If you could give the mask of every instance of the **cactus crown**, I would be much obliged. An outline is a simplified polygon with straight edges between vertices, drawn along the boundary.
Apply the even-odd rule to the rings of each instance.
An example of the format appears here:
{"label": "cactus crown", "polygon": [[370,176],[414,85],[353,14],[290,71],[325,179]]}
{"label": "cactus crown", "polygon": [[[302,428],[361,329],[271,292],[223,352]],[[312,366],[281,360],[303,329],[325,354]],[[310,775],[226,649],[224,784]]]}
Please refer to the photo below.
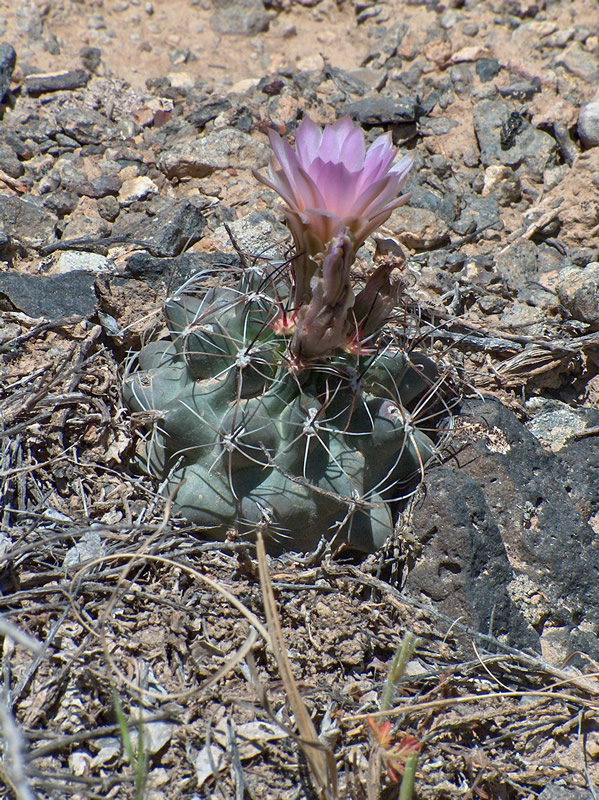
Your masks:
{"label": "cactus crown", "polygon": [[297,154],[274,134],[270,138],[281,168],[271,163],[269,177],[260,179],[282,194],[297,252],[289,264],[267,265],[221,275],[201,272],[164,303],[169,336],[144,346],[124,380],[124,400],[134,412],[154,411],[141,462],[145,471],[161,479],[167,492],[178,489],[173,505],[184,516],[221,537],[234,528],[242,534],[263,530],[276,548],[312,550],[323,536],[369,552],[381,546],[393,530],[392,506],[435,451],[434,441],[414,423],[423,408],[430,406],[440,379],[433,361],[419,353],[407,354],[388,337],[385,342],[379,331],[397,302],[398,284],[393,279],[393,262],[384,259],[356,294],[350,272],[359,245],[407,196],[398,196],[412,161],[404,159],[391,169],[394,154],[388,137],[380,137],[366,153],[362,135],[346,117],[323,131],[307,119],[297,131]]}

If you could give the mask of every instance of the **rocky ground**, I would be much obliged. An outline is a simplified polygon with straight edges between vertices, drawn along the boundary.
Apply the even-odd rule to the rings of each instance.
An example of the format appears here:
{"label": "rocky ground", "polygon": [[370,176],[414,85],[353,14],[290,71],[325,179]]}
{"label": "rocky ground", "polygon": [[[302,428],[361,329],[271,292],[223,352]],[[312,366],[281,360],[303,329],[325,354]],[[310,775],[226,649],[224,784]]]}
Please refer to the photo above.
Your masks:
{"label": "rocky ground", "polygon": [[[304,112],[322,124],[348,112],[371,139],[390,129],[399,149],[416,153],[410,204],[395,211],[382,231],[408,254],[405,344],[416,338],[444,367],[463,397],[444,449],[398,520],[397,535],[384,552],[357,562],[335,553],[309,564],[293,557],[271,560],[270,570],[293,673],[323,743],[334,755],[341,798],[398,797],[363,718],[376,710],[391,659],[406,629],[421,639],[398,690],[395,741],[412,734],[421,742],[415,786],[418,798],[589,800],[597,797],[599,617],[599,98],[599,11],[591,0],[382,1],[250,0],[48,0],[15,4],[0,0],[0,226],[1,600],[2,665],[0,791],[3,797],[292,798],[316,796],[295,730],[290,691],[269,645],[254,549],[236,541],[218,549],[184,520],[172,518],[156,484],[128,473],[144,425],[121,404],[120,383],[126,354],[162,327],[161,303],[172,289],[201,269],[239,262],[225,223],[247,259],[284,254],[289,240],[275,197],[251,176],[269,162],[268,127],[291,139]],[[371,264],[373,243],[364,248],[360,268]]]}

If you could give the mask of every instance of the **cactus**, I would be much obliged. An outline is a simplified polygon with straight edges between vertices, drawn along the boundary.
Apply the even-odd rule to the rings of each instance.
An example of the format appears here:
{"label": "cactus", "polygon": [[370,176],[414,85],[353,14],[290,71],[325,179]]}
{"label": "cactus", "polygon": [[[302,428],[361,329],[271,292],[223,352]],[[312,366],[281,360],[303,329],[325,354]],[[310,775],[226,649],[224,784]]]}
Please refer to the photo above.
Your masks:
{"label": "cactus", "polygon": [[[165,301],[168,337],[147,344],[137,356],[137,369],[129,369],[124,381],[124,400],[133,412],[152,412],[152,420],[142,460],[144,471],[161,479],[166,492],[174,494],[174,509],[218,538],[235,528],[241,536],[260,530],[268,536],[274,549],[311,550],[323,537],[369,552],[379,548],[393,531],[392,505],[436,450],[433,440],[415,425],[413,410],[429,400],[439,373],[433,361],[419,353],[407,354],[380,331],[398,297],[390,261],[381,263],[356,296],[350,273],[356,250],[372,227],[368,223],[356,224],[346,213],[341,225],[316,236],[303,211],[285,211],[296,215],[291,233],[307,247],[289,264],[247,268],[234,277],[230,268],[222,284],[203,292],[201,274]],[[404,198],[375,209],[373,226]],[[404,181],[409,164],[394,182],[395,193]],[[323,224],[330,227],[330,213]]]}

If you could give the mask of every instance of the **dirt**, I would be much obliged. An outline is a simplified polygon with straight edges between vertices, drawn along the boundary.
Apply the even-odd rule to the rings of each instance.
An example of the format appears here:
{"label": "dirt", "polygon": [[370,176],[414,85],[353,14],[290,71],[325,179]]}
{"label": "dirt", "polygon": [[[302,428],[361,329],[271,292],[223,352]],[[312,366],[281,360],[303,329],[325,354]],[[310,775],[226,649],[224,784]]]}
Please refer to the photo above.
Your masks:
{"label": "dirt", "polygon": [[[145,90],[147,80],[171,75],[181,82],[199,80],[218,86],[230,86],[241,80],[263,77],[265,73],[276,73],[280,68],[311,69],[322,67],[322,52],[332,65],[348,69],[356,69],[368,49],[367,32],[358,25],[352,7],[325,0],[312,10],[295,5],[280,14],[273,12],[270,30],[255,37],[218,35],[211,28],[212,7],[209,0],[199,3],[164,0],[156,2],[75,2],[71,1],[35,3],[29,0],[17,6],[11,2],[1,2],[0,9],[4,23],[3,40],[11,42],[20,55],[21,71],[32,65],[45,72],[79,67],[79,53],[82,47],[98,47],[102,50],[104,66],[101,74],[126,80],[137,91]],[[25,27],[24,19],[40,17],[41,28],[38,40],[33,42]],[[339,41],[351,41],[351,47],[338,48],[333,45]],[[59,52],[49,52],[48,43],[56,41]]]}

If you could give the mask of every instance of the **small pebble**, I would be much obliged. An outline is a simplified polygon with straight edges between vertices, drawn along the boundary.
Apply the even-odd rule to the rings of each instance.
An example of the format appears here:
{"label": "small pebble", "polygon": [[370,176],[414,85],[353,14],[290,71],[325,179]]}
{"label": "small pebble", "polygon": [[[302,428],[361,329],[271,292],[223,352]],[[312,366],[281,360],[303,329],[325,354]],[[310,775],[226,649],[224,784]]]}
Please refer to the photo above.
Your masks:
{"label": "small pebble", "polygon": [[559,273],[556,288],[560,300],[572,315],[576,319],[591,325],[595,328],[599,327],[599,262],[591,262],[582,269],[575,267],[566,267]]}
{"label": "small pebble", "polygon": [[592,100],[583,105],[580,111],[578,119],[577,129],[580,140],[584,147],[589,148],[599,145],[599,92],[597,92]]}
{"label": "small pebble", "polygon": [[453,9],[449,9],[442,13],[439,19],[439,23],[444,30],[448,30],[455,26],[458,20],[458,12]]}
{"label": "small pebble", "polygon": [[486,168],[484,176],[484,184],[482,192],[483,197],[492,192],[501,206],[506,206],[520,201],[522,195],[520,182],[517,176],[511,168],[503,165],[492,165]]}
{"label": "small pebble", "polygon": [[472,21],[467,21],[469,22],[464,23],[462,30],[464,34],[469,37],[475,37],[479,32],[479,26],[476,22]]}
{"label": "small pebble", "polygon": [[494,58],[481,58],[476,63],[476,71],[482,83],[485,83],[495,78],[500,71],[501,67],[498,60]]}
{"label": "small pebble", "polygon": [[95,30],[101,30],[106,28],[106,23],[103,16],[100,14],[89,15],[87,22],[88,28]]}

